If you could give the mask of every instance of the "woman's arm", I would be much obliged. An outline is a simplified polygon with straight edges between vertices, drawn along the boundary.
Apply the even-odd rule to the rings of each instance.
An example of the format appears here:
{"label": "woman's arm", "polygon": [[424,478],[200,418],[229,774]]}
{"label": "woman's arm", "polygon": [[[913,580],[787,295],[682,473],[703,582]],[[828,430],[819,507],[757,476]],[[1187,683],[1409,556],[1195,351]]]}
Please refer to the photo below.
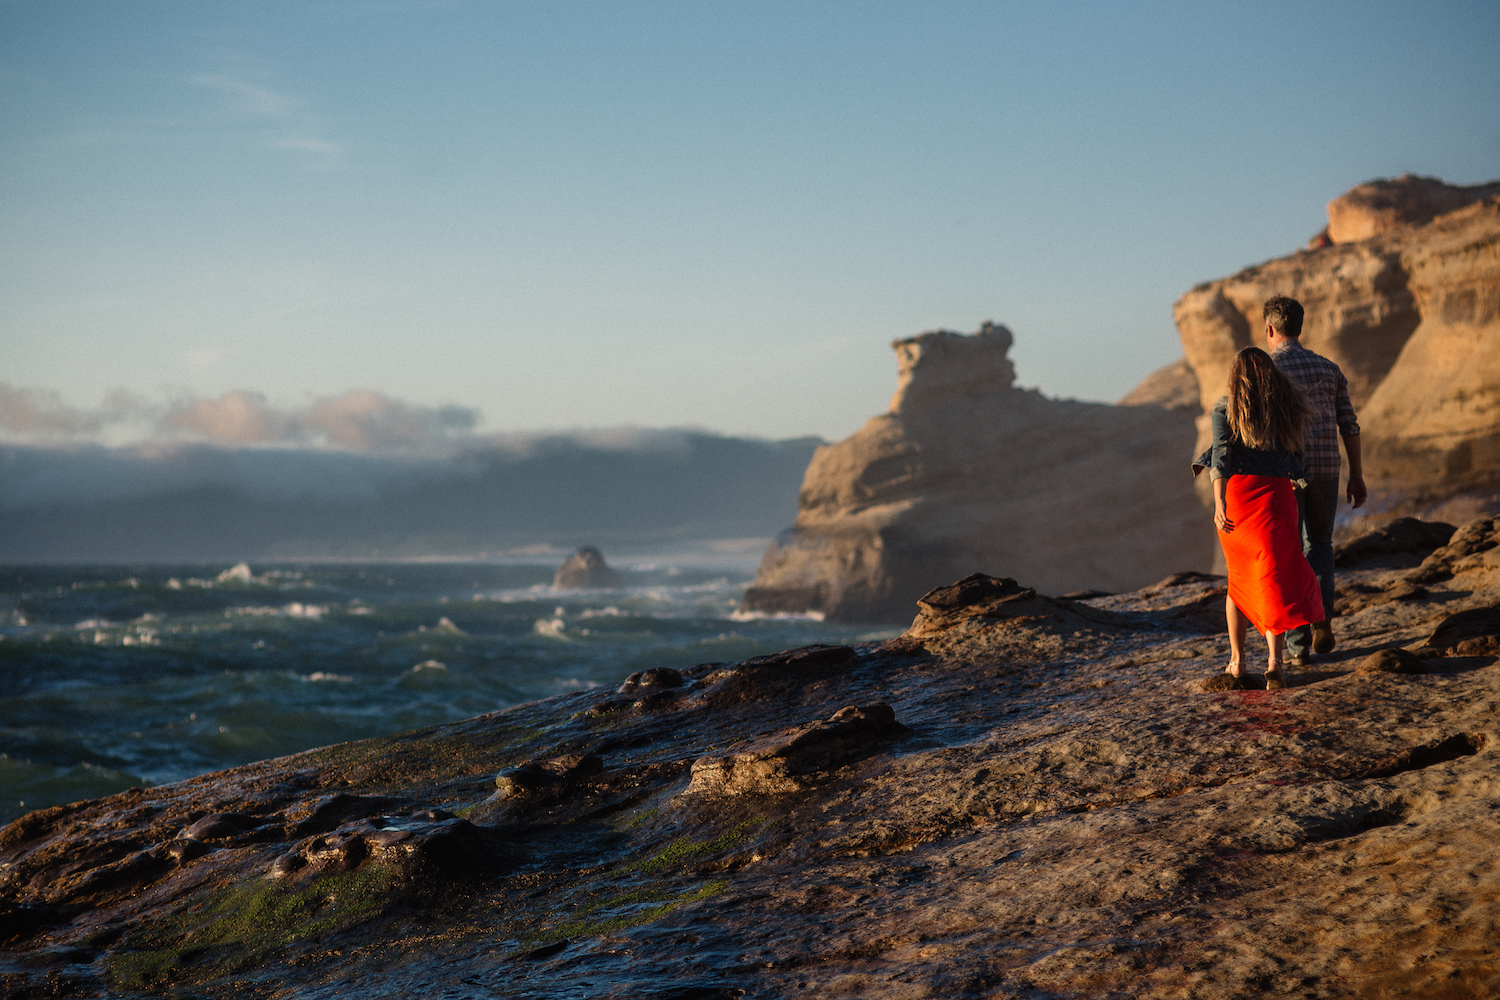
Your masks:
{"label": "woman's arm", "polygon": [[1228,477],[1223,477],[1212,480],[1214,496],[1214,520],[1217,529],[1222,532],[1229,533],[1234,530],[1234,525],[1227,515],[1226,497]]}
{"label": "woman's arm", "polygon": [[1218,399],[1210,412],[1211,436],[1211,453],[1210,468],[1214,477],[1223,478],[1231,474],[1229,455],[1229,448],[1231,437],[1228,424],[1227,410],[1228,396]]}

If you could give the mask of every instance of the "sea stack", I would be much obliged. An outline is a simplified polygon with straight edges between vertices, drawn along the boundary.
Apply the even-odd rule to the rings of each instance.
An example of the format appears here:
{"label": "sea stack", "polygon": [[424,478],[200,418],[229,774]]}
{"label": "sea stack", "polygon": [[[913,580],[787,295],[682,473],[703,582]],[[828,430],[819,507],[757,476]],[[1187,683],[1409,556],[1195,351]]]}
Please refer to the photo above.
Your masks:
{"label": "sea stack", "polygon": [[561,589],[607,589],[621,586],[622,580],[618,573],[607,564],[600,550],[592,546],[585,546],[580,548],[558,568],[554,576],[553,587]]}
{"label": "sea stack", "polygon": [[1045,592],[1133,590],[1179,571],[1206,569],[1212,564],[1212,533],[1196,498],[1190,469],[1196,409],[1180,406],[1189,372],[1163,375],[1167,386],[1122,406],[1055,399],[1015,385],[1009,329],[989,322],[970,335],[940,330],[897,341],[898,385],[888,412],[872,418],[853,436],[817,450],[805,476],[795,524],[767,549],[743,608],[766,613],[816,612],[841,621],[895,621],[908,616],[914,601],[933,588],[977,572],[1026,579]]}

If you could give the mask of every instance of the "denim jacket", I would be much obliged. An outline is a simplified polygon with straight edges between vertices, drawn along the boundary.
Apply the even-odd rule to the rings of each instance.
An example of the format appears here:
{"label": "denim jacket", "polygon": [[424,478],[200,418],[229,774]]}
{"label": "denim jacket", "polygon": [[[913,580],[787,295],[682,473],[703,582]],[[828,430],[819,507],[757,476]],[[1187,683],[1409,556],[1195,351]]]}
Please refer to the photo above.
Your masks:
{"label": "denim jacket", "polygon": [[1290,478],[1299,488],[1306,485],[1306,477],[1298,456],[1283,449],[1256,449],[1232,437],[1229,428],[1227,413],[1228,399],[1226,395],[1216,402],[1211,412],[1212,444],[1192,465],[1195,477],[1206,468],[1211,470],[1211,481],[1237,474],[1257,475]]}

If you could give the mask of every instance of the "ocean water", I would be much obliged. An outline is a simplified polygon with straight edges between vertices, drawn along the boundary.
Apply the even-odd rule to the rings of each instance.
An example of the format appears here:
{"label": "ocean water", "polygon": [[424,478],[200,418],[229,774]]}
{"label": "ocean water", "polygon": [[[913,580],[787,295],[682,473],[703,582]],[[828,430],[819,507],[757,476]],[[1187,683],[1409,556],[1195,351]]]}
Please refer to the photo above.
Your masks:
{"label": "ocean water", "polygon": [[446,563],[0,567],[0,824],[36,808],[160,783],[308,748],[450,722],[554,694],[615,685],[636,669],[732,661],[813,642],[846,642],[887,638],[900,630],[831,624],[806,617],[742,617],[734,610],[752,575],[747,566],[621,565],[625,585],[616,590],[562,591],[550,587],[554,566],[450,562]]}

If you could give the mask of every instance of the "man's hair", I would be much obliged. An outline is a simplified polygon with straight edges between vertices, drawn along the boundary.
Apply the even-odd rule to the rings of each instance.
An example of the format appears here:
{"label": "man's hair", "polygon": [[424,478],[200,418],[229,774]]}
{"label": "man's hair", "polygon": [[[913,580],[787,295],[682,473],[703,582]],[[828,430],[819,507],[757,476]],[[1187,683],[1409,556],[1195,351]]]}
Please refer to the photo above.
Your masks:
{"label": "man's hair", "polygon": [[1252,346],[1240,350],[1232,365],[1228,382],[1228,419],[1231,434],[1251,447],[1264,450],[1280,448],[1293,452],[1302,452],[1304,427],[1311,414],[1302,392],[1278,367],[1264,351]]}
{"label": "man's hair", "polygon": [[1266,301],[1263,307],[1263,318],[1280,334],[1287,337],[1295,338],[1300,336],[1304,317],[1304,310],[1301,304],[1293,298],[1277,295]]}

